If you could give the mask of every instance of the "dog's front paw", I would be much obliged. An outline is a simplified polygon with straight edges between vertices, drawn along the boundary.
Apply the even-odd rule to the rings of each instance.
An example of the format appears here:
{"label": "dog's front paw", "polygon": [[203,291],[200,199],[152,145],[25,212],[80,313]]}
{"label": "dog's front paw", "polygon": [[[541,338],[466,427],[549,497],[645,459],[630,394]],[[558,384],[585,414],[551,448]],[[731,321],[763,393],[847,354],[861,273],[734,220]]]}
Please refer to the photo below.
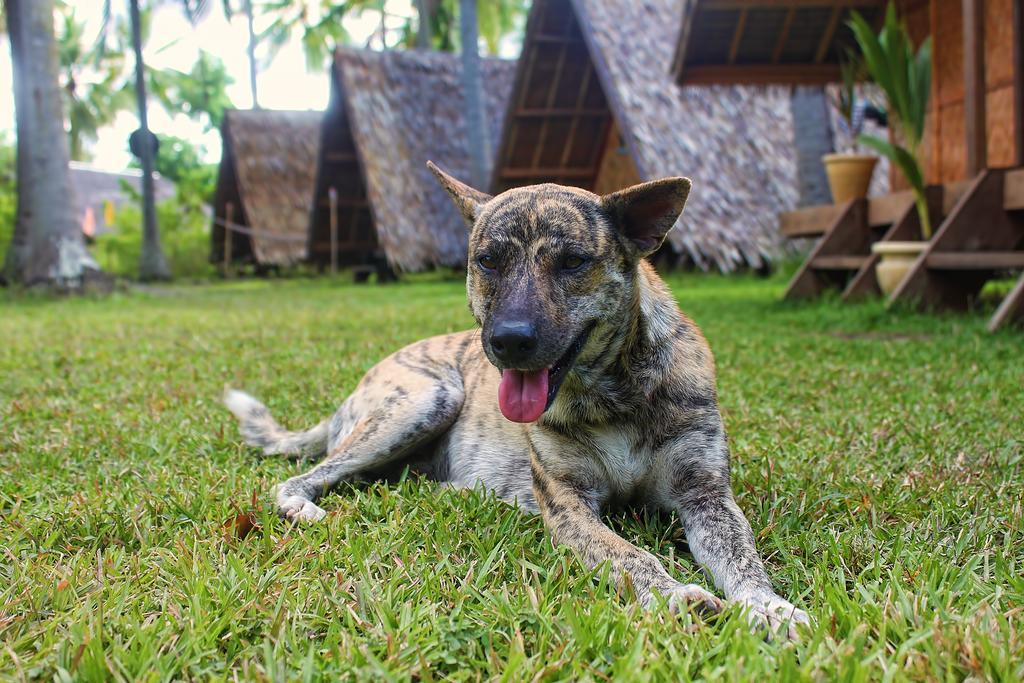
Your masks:
{"label": "dog's front paw", "polygon": [[765,631],[766,639],[771,640],[774,636],[779,634],[790,640],[798,639],[797,624],[810,625],[810,618],[806,612],[797,608],[788,601],[773,593],[766,593],[741,597],[737,596],[734,600],[746,610],[748,620],[755,631]]}
{"label": "dog's front paw", "polygon": [[[672,614],[677,614],[690,610],[702,616],[712,615],[721,611],[724,605],[721,599],[696,584],[679,584],[667,590],[660,592],[661,599]],[[660,603],[652,592],[642,601],[645,607],[652,608]]]}
{"label": "dog's front paw", "polygon": [[278,513],[282,519],[293,521],[308,522],[317,522],[325,518],[328,513],[311,501],[298,496],[292,496],[279,499],[277,504],[278,508]]}

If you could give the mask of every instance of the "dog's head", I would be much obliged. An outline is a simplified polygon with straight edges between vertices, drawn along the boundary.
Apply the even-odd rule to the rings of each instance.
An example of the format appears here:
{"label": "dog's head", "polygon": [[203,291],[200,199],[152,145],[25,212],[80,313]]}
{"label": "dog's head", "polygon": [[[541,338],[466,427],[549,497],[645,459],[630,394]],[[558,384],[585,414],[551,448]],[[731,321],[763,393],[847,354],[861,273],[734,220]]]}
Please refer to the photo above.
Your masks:
{"label": "dog's head", "polygon": [[634,302],[634,284],[639,261],[659,248],[683,208],[691,185],[687,178],[670,178],[638,185],[602,197],[578,188],[547,184],[512,189],[493,197],[467,186],[428,162],[470,227],[467,284],[470,309],[482,328],[482,344],[487,357],[503,373],[498,396],[504,417],[517,422],[535,422],[554,401],[561,384],[577,362],[584,363],[589,356],[599,355],[591,337],[608,339],[607,325],[622,321],[622,313]]}

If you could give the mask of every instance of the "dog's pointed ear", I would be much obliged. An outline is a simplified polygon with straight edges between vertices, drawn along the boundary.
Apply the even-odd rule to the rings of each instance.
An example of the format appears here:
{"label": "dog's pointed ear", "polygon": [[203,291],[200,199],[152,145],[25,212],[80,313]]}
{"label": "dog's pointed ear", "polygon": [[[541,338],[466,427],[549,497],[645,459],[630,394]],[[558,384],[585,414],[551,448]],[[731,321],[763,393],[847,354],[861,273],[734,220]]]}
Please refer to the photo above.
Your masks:
{"label": "dog's pointed ear", "polygon": [[472,228],[482,206],[489,201],[492,197],[463,183],[442,170],[431,161],[427,161],[427,165],[437,178],[442,186],[448,193],[469,227]]}
{"label": "dog's pointed ear", "polygon": [[683,177],[674,177],[640,184],[603,196],[600,201],[602,207],[613,220],[617,228],[637,249],[641,257],[651,254],[659,248],[680,214],[688,196],[692,181]]}

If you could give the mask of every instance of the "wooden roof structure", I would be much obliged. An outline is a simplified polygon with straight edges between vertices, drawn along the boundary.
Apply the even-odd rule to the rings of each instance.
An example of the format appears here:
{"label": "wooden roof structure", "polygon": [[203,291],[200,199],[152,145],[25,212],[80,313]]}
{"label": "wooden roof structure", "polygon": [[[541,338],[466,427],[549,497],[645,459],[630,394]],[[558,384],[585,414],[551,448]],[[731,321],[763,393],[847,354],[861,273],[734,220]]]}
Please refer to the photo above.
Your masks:
{"label": "wooden roof structure", "polygon": [[859,12],[871,23],[882,17],[886,0],[685,0],[672,71],[680,84],[790,83],[797,84],[823,83],[839,80],[839,65],[845,49],[856,45],[853,35],[847,23],[853,10]]}
{"label": "wooden roof structure", "polygon": [[741,266],[759,267],[778,247],[776,213],[797,204],[799,191],[789,88],[779,87],[677,87],[670,73],[679,20],[679,4],[671,0],[533,0],[508,113],[496,157],[491,189],[496,192],[526,184],[553,182],[577,186],[602,194],[640,181],[675,175],[690,176],[695,183],[685,210],[660,257],[728,271]]}
{"label": "wooden roof structure", "polygon": [[224,263],[225,225],[232,226],[230,262],[249,262],[261,266],[281,266],[295,264],[305,259],[310,200],[313,192],[319,144],[322,111],[228,110],[221,126],[223,148],[214,203],[211,260]]}
{"label": "wooden roof structure", "polygon": [[[309,259],[321,265],[331,262],[331,207],[335,207],[335,262],[339,265],[367,264],[382,253],[390,266],[403,271],[418,271],[437,266],[465,267],[468,231],[450,200],[426,166],[429,159],[463,179],[470,176],[470,156],[465,127],[463,90],[460,83],[461,63],[457,54],[414,50],[380,52],[347,48],[336,50],[331,82],[331,101],[323,123],[312,216],[308,228]],[[516,66],[508,60],[484,59],[481,66],[490,144],[498,139]]]}

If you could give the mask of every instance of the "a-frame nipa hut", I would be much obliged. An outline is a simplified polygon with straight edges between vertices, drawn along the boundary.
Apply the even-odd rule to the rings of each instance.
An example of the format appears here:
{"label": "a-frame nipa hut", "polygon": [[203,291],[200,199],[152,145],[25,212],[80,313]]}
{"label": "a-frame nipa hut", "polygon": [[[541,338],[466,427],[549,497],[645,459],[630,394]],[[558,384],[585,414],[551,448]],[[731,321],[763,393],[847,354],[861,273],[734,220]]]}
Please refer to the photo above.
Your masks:
{"label": "a-frame nipa hut", "polygon": [[[461,218],[425,164],[429,159],[458,176],[469,179],[470,161],[459,56],[453,54],[413,50],[378,52],[340,47],[335,54],[330,104],[324,120],[308,246],[309,260],[323,267],[333,260],[337,266],[366,265],[387,265],[401,271],[418,271],[438,266],[465,267],[468,233]],[[513,61],[484,59],[481,66],[486,120],[492,147],[498,139],[515,68]],[[333,251],[332,247],[332,207],[335,215]]]}
{"label": "a-frame nipa hut", "polygon": [[778,245],[776,215],[798,203],[799,195],[790,90],[783,87],[677,87],[671,72],[679,22],[679,4],[670,0],[535,0],[531,10],[511,101],[495,165],[492,190],[542,182],[558,182],[605,193],[633,183],[674,175],[688,175],[694,183],[689,202],[660,257],[729,271],[742,266],[761,267]]}
{"label": "a-frame nipa hut", "polygon": [[[310,198],[313,191],[322,112],[308,111],[229,110],[225,115],[221,128],[223,149],[215,197],[213,226],[211,233],[211,261],[226,266],[241,263],[254,265],[259,269],[292,265],[305,260]],[[225,244],[229,244],[230,257],[225,259]]]}

